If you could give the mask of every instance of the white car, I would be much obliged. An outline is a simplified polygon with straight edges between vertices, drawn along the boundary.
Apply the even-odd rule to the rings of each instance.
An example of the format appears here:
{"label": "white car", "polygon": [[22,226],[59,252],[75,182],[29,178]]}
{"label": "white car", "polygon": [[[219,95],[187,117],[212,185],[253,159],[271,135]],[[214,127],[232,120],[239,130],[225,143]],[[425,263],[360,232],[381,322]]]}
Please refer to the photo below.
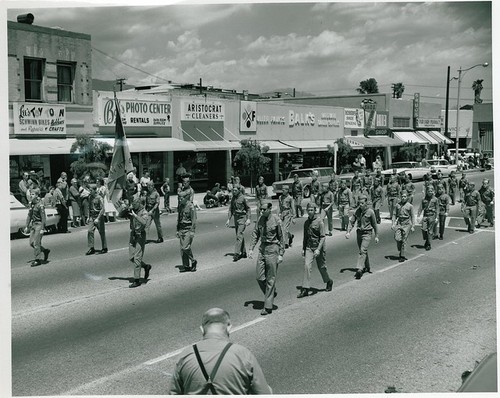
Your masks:
{"label": "white car", "polygon": [[[29,236],[29,232],[27,233],[24,229],[26,225],[26,221],[28,214],[29,209],[16,199],[14,195],[10,192],[10,233],[19,235],[17,236],[25,237]],[[58,214],[56,209],[51,207],[45,207],[46,217],[46,222],[45,226],[46,230],[52,232],[56,230],[57,223],[59,222],[60,217]]]}
{"label": "white car", "polygon": [[428,164],[430,172],[433,177],[437,176],[437,172],[440,170],[443,176],[444,177],[448,177],[450,175],[451,171],[457,171],[457,165],[455,164],[450,164],[447,160],[443,159],[439,159],[435,160],[430,159],[425,161]]}
{"label": "white car", "polygon": [[396,169],[397,174],[404,172],[407,176],[411,176],[412,181],[416,181],[423,180],[426,173],[429,172],[429,166],[426,167],[423,162],[409,161],[403,161],[401,162],[395,162],[386,170],[382,171],[382,175],[384,176],[384,183],[387,183],[390,177],[393,173],[393,170]]}

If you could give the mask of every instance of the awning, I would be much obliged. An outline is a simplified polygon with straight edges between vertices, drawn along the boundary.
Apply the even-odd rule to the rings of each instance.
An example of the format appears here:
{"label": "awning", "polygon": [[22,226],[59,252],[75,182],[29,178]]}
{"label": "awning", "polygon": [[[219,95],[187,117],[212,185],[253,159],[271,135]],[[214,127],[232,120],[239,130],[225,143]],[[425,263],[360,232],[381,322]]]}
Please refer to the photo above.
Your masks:
{"label": "awning", "polygon": [[326,151],[328,150],[328,145],[333,146],[335,140],[322,140],[292,141],[288,141],[280,140],[281,143],[290,146],[300,149],[303,152]]}
{"label": "awning", "polygon": [[405,142],[397,138],[392,138],[388,136],[367,136],[369,137],[361,136],[350,136],[348,137],[344,137],[347,141],[352,146],[356,149],[356,146],[352,145],[353,143],[359,146],[364,147],[378,147],[397,146],[402,146]]}
{"label": "awning", "polygon": [[435,138],[438,142],[443,143],[449,144],[454,143],[454,141],[448,138],[440,132],[438,131],[428,131],[429,134]]}
{"label": "awning", "polygon": [[219,140],[221,141],[188,141],[196,146],[196,151],[224,151],[236,149],[240,149],[242,145],[238,142],[234,141],[225,141]]}
{"label": "awning", "polygon": [[70,154],[71,145],[77,140],[73,139],[9,139],[9,155],[35,155],[58,154]]}
{"label": "awning", "polygon": [[433,144],[433,145],[437,144],[441,143],[440,142],[430,135],[428,132],[424,131],[416,131],[415,134],[427,140],[429,144]]}
{"label": "awning", "polygon": [[[131,153],[150,152],[163,152],[186,151],[196,151],[197,149],[194,143],[181,140],[176,138],[166,137],[151,137],[149,138],[127,138],[128,147]],[[96,140],[107,143],[113,147],[115,140],[114,138],[95,138]]]}
{"label": "awning", "polygon": [[362,137],[354,136],[347,136],[343,137],[344,141],[350,145],[353,149],[362,149],[364,148],[364,144],[357,138],[361,138]]}
{"label": "awning", "polygon": [[279,141],[261,141],[260,144],[266,146],[270,149],[266,152],[269,153],[286,153],[299,152],[299,148],[289,146],[284,144]]}
{"label": "awning", "polygon": [[393,133],[395,137],[396,138],[406,143],[406,142],[424,144],[429,144],[429,141],[419,136],[414,132],[408,131],[395,131]]}

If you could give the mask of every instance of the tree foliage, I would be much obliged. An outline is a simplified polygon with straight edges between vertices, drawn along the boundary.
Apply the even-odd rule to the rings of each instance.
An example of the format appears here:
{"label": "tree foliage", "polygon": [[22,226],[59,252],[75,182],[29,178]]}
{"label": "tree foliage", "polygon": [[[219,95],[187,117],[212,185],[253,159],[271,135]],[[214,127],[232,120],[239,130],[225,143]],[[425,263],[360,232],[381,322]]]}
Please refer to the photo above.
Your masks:
{"label": "tree foliage", "polygon": [[481,92],[483,89],[483,84],[482,86],[483,79],[478,79],[474,81],[472,85],[472,88],[474,92],[474,97],[475,95],[474,102],[475,104],[479,104],[483,102],[484,101],[480,98]]}
{"label": "tree foliage", "polygon": [[76,136],[76,140],[71,147],[70,152],[79,154],[79,159],[71,163],[70,168],[74,178],[80,179],[87,174],[93,179],[105,176],[108,168],[105,163],[112,148],[109,144],[95,140],[87,135]]}
{"label": "tree foliage", "polygon": [[361,81],[359,84],[359,88],[355,89],[361,94],[372,94],[379,93],[378,84],[375,78],[369,78],[369,79]]}
{"label": "tree foliage", "polygon": [[264,155],[269,149],[267,146],[261,144],[257,141],[249,139],[249,140],[241,140],[241,149],[235,154],[233,166],[234,170],[241,174],[246,175],[250,174],[250,179],[251,187],[253,187],[253,183],[254,177],[257,177],[262,174],[271,159]]}
{"label": "tree foliage", "polygon": [[406,142],[400,149],[399,152],[399,157],[400,157],[402,161],[420,161],[422,157],[422,154],[421,145],[417,143]]}
{"label": "tree foliage", "polygon": [[398,82],[400,83],[395,83],[393,86],[393,90],[394,98],[401,99],[404,92],[405,88],[402,82]]}
{"label": "tree foliage", "polygon": [[[345,167],[350,165],[350,160],[353,149],[349,143],[342,138],[340,138],[335,141],[338,147],[337,156],[337,169],[339,173]],[[328,145],[328,152],[333,156],[335,151],[334,146]]]}

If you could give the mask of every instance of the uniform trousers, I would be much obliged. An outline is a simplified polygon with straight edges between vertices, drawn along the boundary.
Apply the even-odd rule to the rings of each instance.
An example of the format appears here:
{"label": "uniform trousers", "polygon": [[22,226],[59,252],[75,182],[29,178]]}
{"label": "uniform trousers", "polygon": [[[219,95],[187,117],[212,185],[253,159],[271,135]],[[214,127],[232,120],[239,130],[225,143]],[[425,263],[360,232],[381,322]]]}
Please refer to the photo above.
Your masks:
{"label": "uniform trousers", "polygon": [[134,279],[140,279],[141,267],[145,269],[146,265],[143,261],[143,258],[146,240],[146,234],[144,230],[140,234],[136,234],[133,230],[130,234],[129,249],[129,257],[130,261],[134,263]]}
{"label": "uniform trousers", "polygon": [[446,220],[446,216],[443,214],[439,214],[438,218],[439,230],[439,237],[442,238],[443,238],[444,234]]}
{"label": "uniform trousers", "polygon": [[29,242],[30,246],[34,248],[35,259],[40,260],[42,259],[41,253],[46,249],[41,245],[42,237],[42,222],[33,222],[30,229],[30,233]]}
{"label": "uniform trousers", "polygon": [[[326,217],[328,222],[328,232],[326,233],[331,233],[333,230],[333,206],[331,206],[326,210],[322,209],[321,215],[323,219]],[[326,207],[330,205],[328,204],[323,206]]]}
{"label": "uniform trousers", "polygon": [[448,193],[448,194],[451,199],[451,205],[455,205],[456,188],[454,188],[450,187]]}
{"label": "uniform trousers", "polygon": [[256,269],[256,277],[258,284],[265,296],[264,303],[264,307],[269,310],[273,309],[274,296],[276,289],[275,285],[276,281],[278,266],[279,246],[276,244],[263,244],[261,243],[257,260]]}
{"label": "uniform trousers", "polygon": [[244,232],[246,228],[246,216],[235,216],[234,218],[236,238],[234,253],[234,255],[242,255],[246,253],[246,249],[244,237]]}
{"label": "uniform trousers", "polygon": [[396,239],[397,247],[399,254],[400,257],[405,257],[405,253],[407,242],[408,237],[411,229],[411,225],[399,225],[401,224],[397,225],[396,226],[395,236],[397,233],[398,228],[401,235],[400,239]]}
{"label": "uniform trousers", "polygon": [[494,222],[494,204],[484,204],[485,208],[485,212],[486,220],[491,224],[495,223]]}
{"label": "uniform trousers", "polygon": [[59,224],[58,222],[57,228],[59,232],[67,232],[68,230],[68,218],[69,212],[67,207],[61,204],[57,204],[56,207],[58,213],[60,217]]}
{"label": "uniform trousers", "polygon": [[190,267],[193,261],[195,260],[192,251],[192,244],[195,234],[192,230],[188,229],[182,229],[178,231],[180,242],[180,249],[182,264],[185,269]]}
{"label": "uniform trousers", "polygon": [[146,225],[146,229],[149,233],[149,229],[153,221],[154,221],[157,233],[157,238],[159,239],[163,238],[160,217],[160,212],[158,208],[154,211],[153,211],[152,215],[148,216],[148,217]]}
{"label": "uniform trousers", "polygon": [[339,217],[341,221],[341,230],[345,231],[347,228],[349,221],[349,207],[350,207],[348,203],[342,203],[338,205],[339,215]]}
{"label": "uniform trousers", "polygon": [[287,246],[291,238],[290,237],[291,235],[289,231],[293,219],[293,215],[290,211],[286,211],[282,213],[281,214],[282,225],[282,229],[284,240]]}
{"label": "uniform trousers", "polygon": [[302,195],[297,195],[299,196],[294,196],[295,208],[295,213],[297,216],[298,217],[302,217],[304,213],[302,206],[302,202],[303,198]]}
{"label": "uniform trousers", "polygon": [[464,220],[468,228],[468,232],[473,232],[475,229],[478,210],[476,205],[472,205],[474,206],[465,206],[463,212],[464,216]]}
{"label": "uniform trousers", "polygon": [[96,228],[99,233],[101,240],[102,249],[107,248],[107,244],[105,230],[105,226],[104,217],[100,217],[99,221],[96,223],[94,223],[94,218],[89,219],[87,236],[88,242],[88,248],[94,248],[95,238],[95,232]]}
{"label": "uniform trousers", "polygon": [[423,239],[425,242],[425,246],[430,246],[431,244],[431,240],[433,239],[434,235],[436,220],[436,216],[432,215],[434,216],[424,216],[422,220],[422,233]]}
{"label": "uniform trousers", "polygon": [[365,230],[357,229],[357,242],[359,250],[359,254],[358,258],[357,265],[358,270],[362,270],[365,269],[370,270],[370,265],[368,253],[368,248],[371,242],[372,238],[372,230]]}
{"label": "uniform trousers", "polygon": [[376,219],[377,224],[379,224],[381,223],[380,210],[382,204],[382,200],[380,199],[375,199],[372,204]]}
{"label": "uniform trousers", "polygon": [[89,217],[89,198],[87,197],[83,198],[81,198],[81,215],[82,217],[81,224],[84,225],[86,224]]}
{"label": "uniform trousers", "polygon": [[389,215],[390,219],[392,219],[394,210],[398,202],[398,198],[396,197],[388,197],[388,203]]}
{"label": "uniform trousers", "polygon": [[315,249],[310,248],[306,248],[305,253],[304,273],[303,277],[302,288],[305,289],[309,289],[310,285],[312,266],[314,260],[316,260],[316,264],[321,275],[323,282],[326,283],[330,281],[330,279],[327,268],[326,263],[326,251],[322,248],[318,256],[314,258],[314,253]]}

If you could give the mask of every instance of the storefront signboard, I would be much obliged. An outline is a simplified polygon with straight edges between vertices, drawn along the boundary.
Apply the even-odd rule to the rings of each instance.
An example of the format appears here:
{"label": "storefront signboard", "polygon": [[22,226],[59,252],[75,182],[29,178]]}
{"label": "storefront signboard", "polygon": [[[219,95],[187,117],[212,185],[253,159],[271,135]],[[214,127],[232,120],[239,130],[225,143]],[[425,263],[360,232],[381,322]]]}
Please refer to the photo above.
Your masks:
{"label": "storefront signboard", "polygon": [[19,102],[13,102],[13,109],[14,134],[24,135],[25,134],[29,135],[33,134],[48,135],[66,135],[66,109],[65,105],[29,103]]}
{"label": "storefront signboard", "polygon": [[257,129],[257,125],[256,114],[257,106],[256,102],[252,101],[240,101],[240,131],[245,132],[255,132]]}
{"label": "storefront signboard", "polygon": [[441,128],[441,119],[439,118],[416,118],[416,127],[423,128],[437,128],[437,129]]}
{"label": "storefront signboard", "polygon": [[357,108],[345,108],[344,113],[344,127],[347,128],[355,128],[353,129],[359,128],[364,129],[364,113],[363,109]]}
{"label": "storefront signboard", "polygon": [[[172,126],[171,115],[171,103],[166,101],[154,101],[138,99],[122,99],[118,98],[119,103],[124,126],[143,127],[168,127]],[[116,111],[113,97],[98,97],[98,124],[102,127],[115,125],[115,119]]]}
{"label": "storefront signboard", "polygon": [[181,100],[181,121],[224,121],[225,117],[225,108],[224,103],[215,101],[195,100]]}
{"label": "storefront signboard", "polygon": [[414,93],[413,108],[413,116],[414,118],[418,118],[420,116],[419,112],[420,108],[420,93]]}

